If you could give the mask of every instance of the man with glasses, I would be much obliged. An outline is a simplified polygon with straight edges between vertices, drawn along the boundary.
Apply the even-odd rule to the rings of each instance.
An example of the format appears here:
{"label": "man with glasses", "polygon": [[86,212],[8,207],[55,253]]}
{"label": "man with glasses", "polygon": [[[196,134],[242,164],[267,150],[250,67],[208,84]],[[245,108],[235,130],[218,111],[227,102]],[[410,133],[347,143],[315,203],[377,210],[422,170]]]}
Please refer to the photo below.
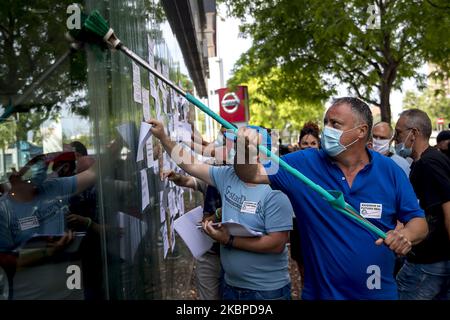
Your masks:
{"label": "man with glasses", "polygon": [[429,234],[425,240],[413,247],[414,255],[408,257],[397,277],[400,299],[423,299],[427,300],[436,299],[450,299],[450,159],[429,144],[432,129],[430,119],[426,113],[417,109],[410,109],[402,113],[395,127],[395,133],[396,152],[403,157],[411,156],[414,160],[411,168],[410,179],[421,206],[425,213],[429,228]]}

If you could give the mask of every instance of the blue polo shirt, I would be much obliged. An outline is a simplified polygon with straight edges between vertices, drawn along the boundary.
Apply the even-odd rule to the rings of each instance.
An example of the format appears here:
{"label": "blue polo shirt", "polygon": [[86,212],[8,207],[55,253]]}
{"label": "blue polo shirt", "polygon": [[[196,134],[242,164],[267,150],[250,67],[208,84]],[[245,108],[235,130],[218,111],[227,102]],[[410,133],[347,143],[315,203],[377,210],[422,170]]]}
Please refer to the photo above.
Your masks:
{"label": "blue polo shirt", "polygon": [[[297,219],[305,268],[305,282],[302,298],[308,299],[398,299],[397,288],[393,274],[394,270],[395,254],[385,245],[379,246],[375,245],[376,235],[334,209],[323,198],[281,167],[276,174],[269,175],[272,188],[281,190],[288,196],[293,206]],[[390,159],[368,149],[370,161],[356,176],[350,188],[342,171],[323,150],[308,149],[285,155],[282,159],[326,190],[340,190],[344,195],[345,200],[376,226],[385,232],[395,228],[397,219],[405,224],[412,218],[424,216],[412,187],[403,171]]]}

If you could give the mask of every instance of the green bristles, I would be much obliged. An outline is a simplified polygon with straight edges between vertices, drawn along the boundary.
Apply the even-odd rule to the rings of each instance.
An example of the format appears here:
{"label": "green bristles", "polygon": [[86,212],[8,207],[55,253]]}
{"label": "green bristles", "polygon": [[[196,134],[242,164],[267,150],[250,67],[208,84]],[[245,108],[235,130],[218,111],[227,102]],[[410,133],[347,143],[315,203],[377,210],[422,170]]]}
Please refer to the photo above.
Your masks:
{"label": "green bristles", "polygon": [[84,26],[85,28],[98,36],[102,37],[102,38],[106,35],[110,28],[108,23],[101,15],[98,11],[99,10],[94,10],[87,18],[85,22],[84,21]]}

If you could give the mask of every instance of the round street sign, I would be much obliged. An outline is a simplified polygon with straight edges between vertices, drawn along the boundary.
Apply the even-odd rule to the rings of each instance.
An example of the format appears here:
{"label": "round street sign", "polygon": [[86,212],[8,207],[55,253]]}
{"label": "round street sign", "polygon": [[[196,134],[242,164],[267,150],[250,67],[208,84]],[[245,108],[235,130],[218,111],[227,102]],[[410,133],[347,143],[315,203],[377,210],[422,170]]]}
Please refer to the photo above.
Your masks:
{"label": "round street sign", "polygon": [[238,96],[233,92],[229,92],[224,95],[221,102],[224,111],[230,114],[231,114],[237,111],[240,104],[240,100]]}

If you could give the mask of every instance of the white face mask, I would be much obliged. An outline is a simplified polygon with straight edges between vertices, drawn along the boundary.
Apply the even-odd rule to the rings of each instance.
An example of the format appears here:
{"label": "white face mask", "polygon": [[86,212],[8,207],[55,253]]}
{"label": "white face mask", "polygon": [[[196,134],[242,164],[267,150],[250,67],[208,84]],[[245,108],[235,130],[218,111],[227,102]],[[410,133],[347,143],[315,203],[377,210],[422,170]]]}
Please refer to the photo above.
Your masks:
{"label": "white face mask", "polygon": [[377,139],[373,138],[373,150],[381,154],[386,154],[390,151],[389,150],[391,139]]}

